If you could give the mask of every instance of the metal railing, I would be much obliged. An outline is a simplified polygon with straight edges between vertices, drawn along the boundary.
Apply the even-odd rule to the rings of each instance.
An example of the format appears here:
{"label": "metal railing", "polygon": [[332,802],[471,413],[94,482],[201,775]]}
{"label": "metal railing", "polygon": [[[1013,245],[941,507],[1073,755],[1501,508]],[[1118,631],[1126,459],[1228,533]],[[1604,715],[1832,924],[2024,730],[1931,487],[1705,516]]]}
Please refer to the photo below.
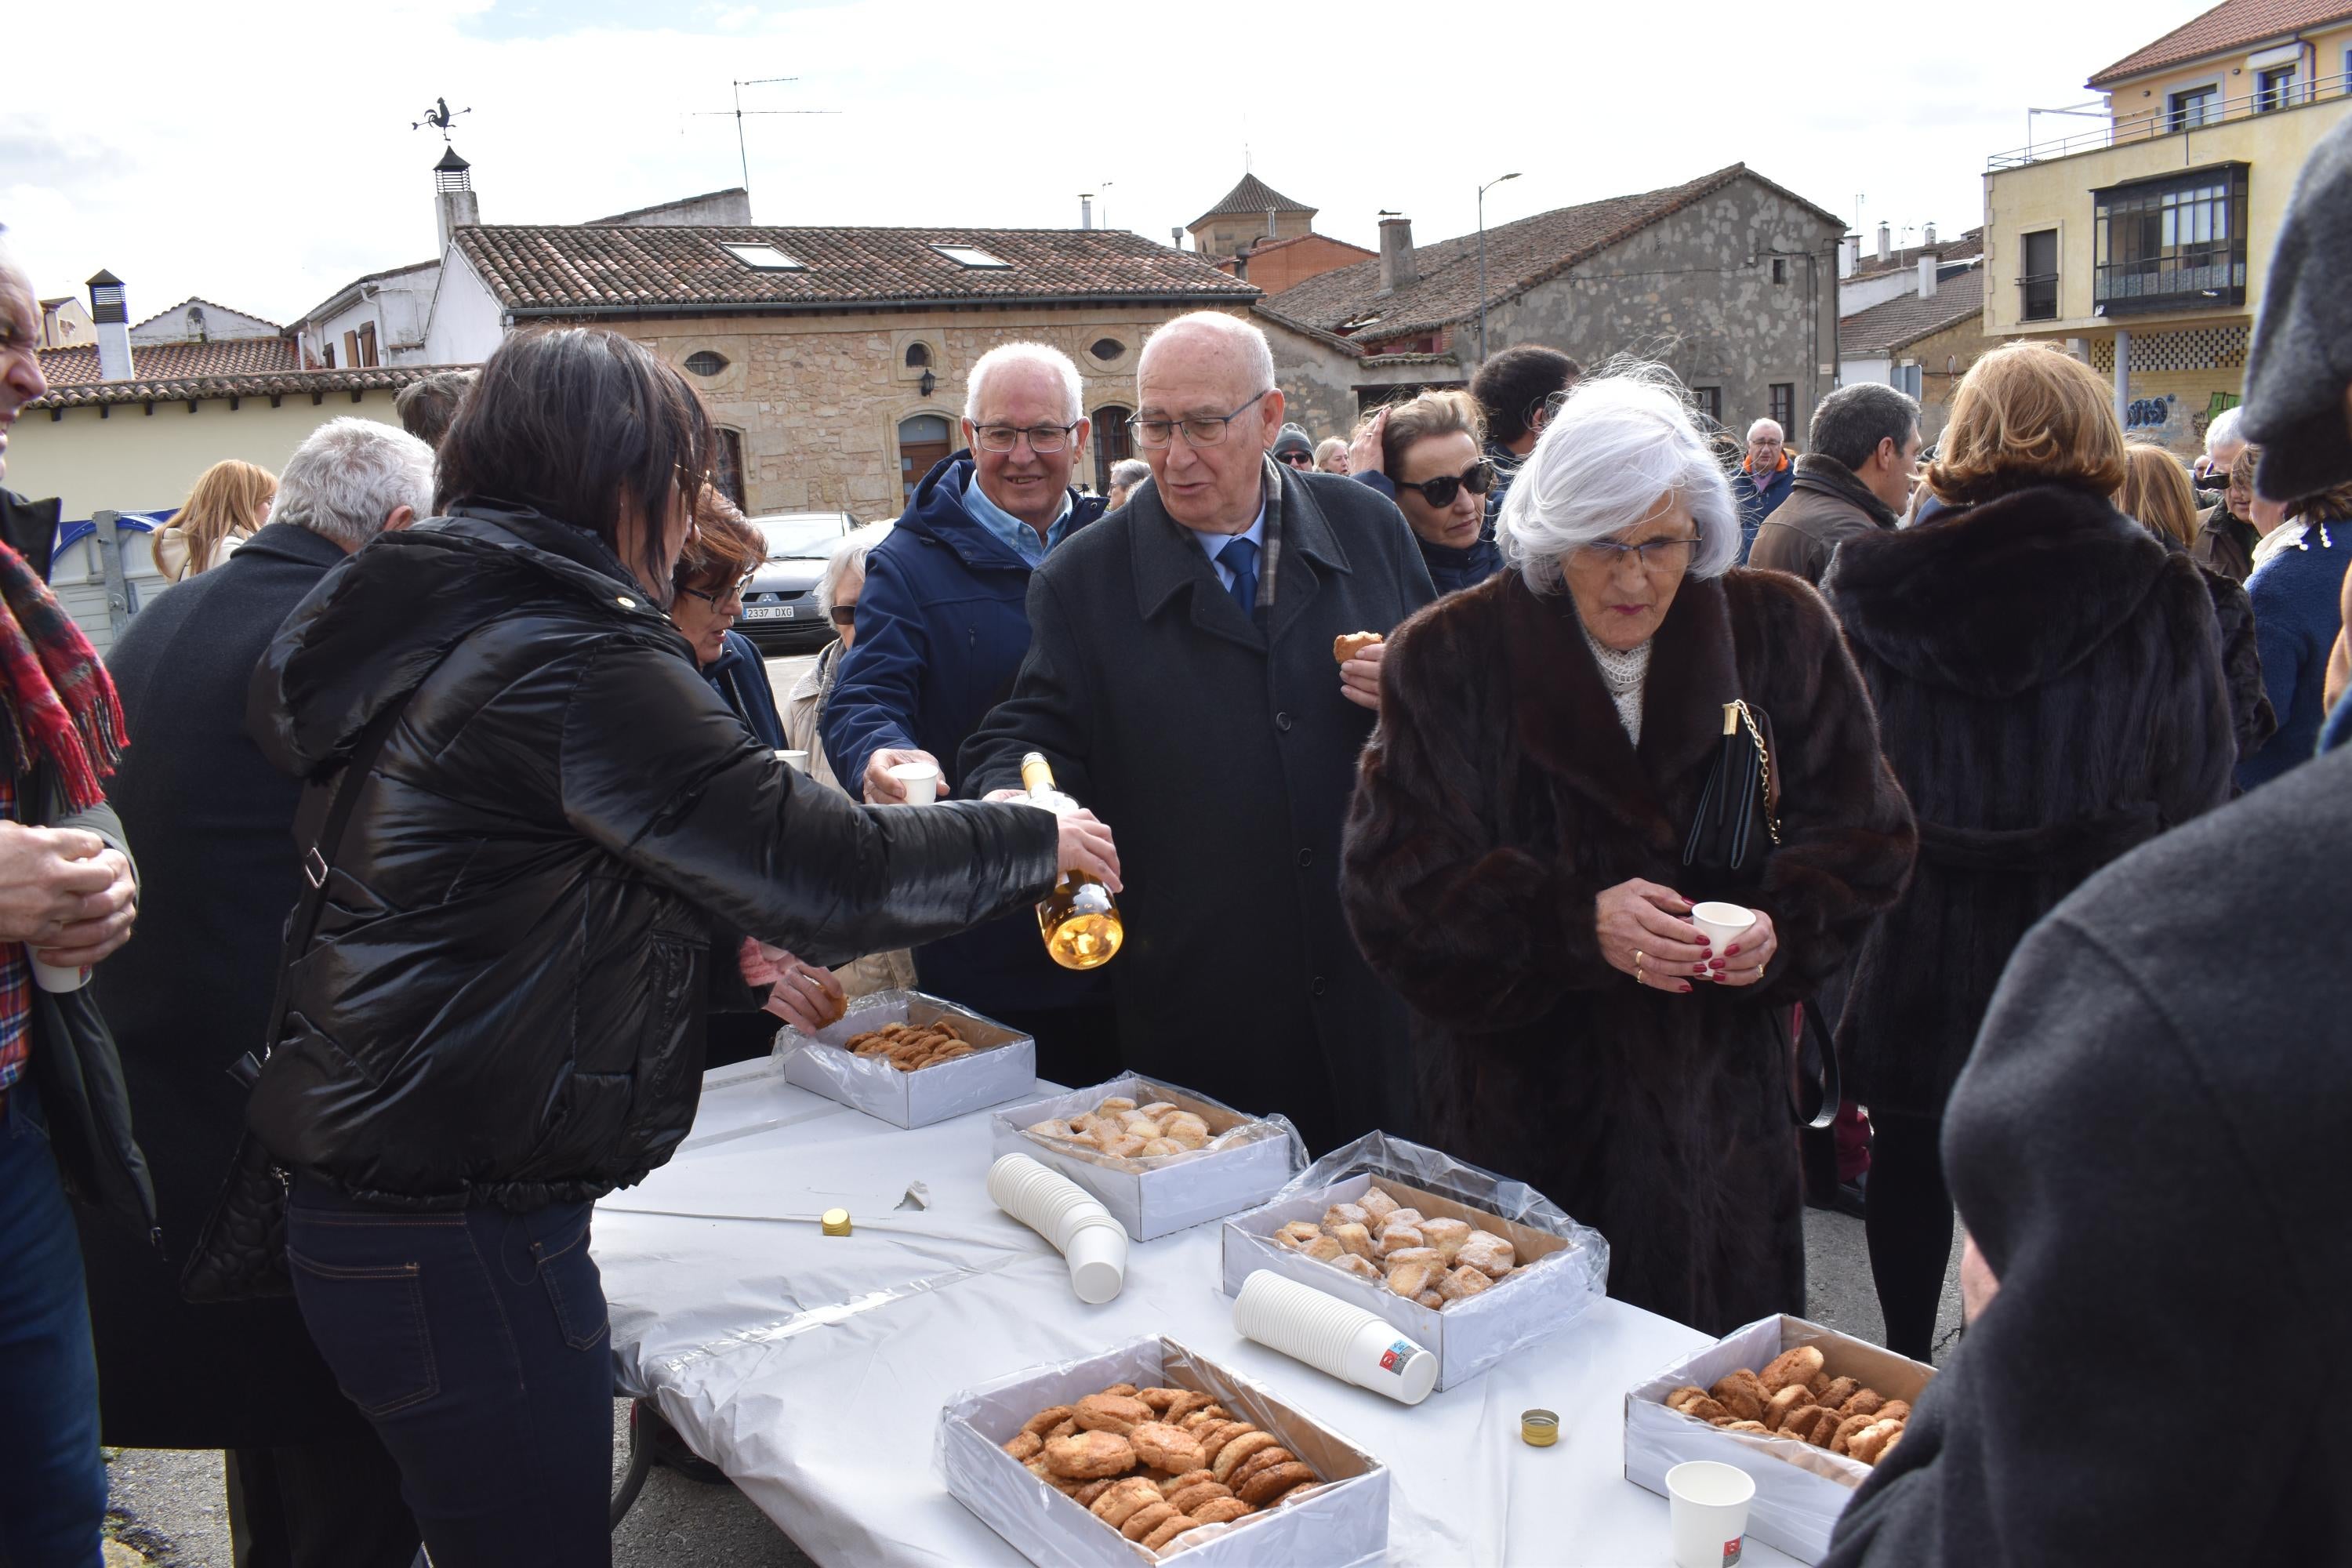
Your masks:
{"label": "metal railing", "polygon": [[2168,106],[2122,117],[2095,130],[2060,138],[2029,142],[2026,146],[1990,155],[1987,164],[1988,173],[2021,167],[2036,163],[2191,132],[2352,95],[2352,71],[2222,100],[2207,100],[2177,110]]}

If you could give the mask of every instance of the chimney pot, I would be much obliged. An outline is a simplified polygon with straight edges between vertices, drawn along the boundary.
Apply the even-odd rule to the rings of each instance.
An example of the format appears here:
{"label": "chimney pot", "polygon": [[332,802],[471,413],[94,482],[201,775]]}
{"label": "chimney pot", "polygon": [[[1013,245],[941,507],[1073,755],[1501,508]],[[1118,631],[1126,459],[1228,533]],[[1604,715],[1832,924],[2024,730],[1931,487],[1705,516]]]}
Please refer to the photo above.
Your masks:
{"label": "chimney pot", "polygon": [[450,147],[435,167],[437,222],[442,249],[446,253],[456,227],[479,225],[478,200],[470,182],[470,164]]}
{"label": "chimney pot", "polygon": [[1418,279],[1417,265],[1409,217],[1398,216],[1380,219],[1380,292],[1386,294],[1414,284]]}
{"label": "chimney pot", "polygon": [[1937,290],[1938,258],[1932,251],[1920,255],[1917,263],[1917,295],[1923,300],[1933,300]]}
{"label": "chimney pot", "polygon": [[1929,222],[1924,226],[1923,243],[1929,246],[1937,244],[1937,230],[1936,226],[1933,222]]}
{"label": "chimney pot", "polygon": [[1091,194],[1082,194],[1080,197],[1081,203],[1081,230],[1091,230],[1094,226]]}
{"label": "chimney pot", "polygon": [[1891,259],[1892,248],[1891,226],[1887,223],[1882,222],[1878,228],[1876,255],[1878,262],[1885,263]]}
{"label": "chimney pot", "polygon": [[94,321],[100,377],[105,382],[131,381],[134,374],[131,349],[128,332],[127,303],[122,281],[103,268],[87,281],[90,293],[90,312]]}

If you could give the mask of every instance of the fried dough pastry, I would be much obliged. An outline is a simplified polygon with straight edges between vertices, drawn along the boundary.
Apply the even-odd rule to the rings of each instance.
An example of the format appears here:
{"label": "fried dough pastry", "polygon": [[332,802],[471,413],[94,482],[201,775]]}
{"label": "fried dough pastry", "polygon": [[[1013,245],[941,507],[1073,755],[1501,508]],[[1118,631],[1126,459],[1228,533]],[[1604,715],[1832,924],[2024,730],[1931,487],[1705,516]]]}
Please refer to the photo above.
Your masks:
{"label": "fried dough pastry", "polygon": [[1108,1489],[1094,1500],[1089,1510],[1114,1527],[1122,1525],[1129,1517],[1150,1502],[1162,1500],[1158,1488],[1141,1478],[1131,1477],[1113,1481]]}
{"label": "fried dough pastry", "polygon": [[1359,1205],[1343,1203],[1328,1206],[1321,1223],[1328,1229],[1349,1224],[1370,1226],[1370,1215]]}
{"label": "fried dough pastry", "polygon": [[1433,1289],[1423,1292],[1414,1299],[1418,1304],[1433,1310],[1441,1310],[1446,1306],[1446,1299]]}
{"label": "fried dough pastry", "polygon": [[1136,1426],[1152,1420],[1154,1414],[1150,1407],[1130,1392],[1124,1394],[1109,1392],[1086,1396],[1074,1410],[1074,1417],[1083,1429],[1123,1435]]}
{"label": "fried dough pastry", "polygon": [[1136,1453],[1125,1437],[1110,1431],[1087,1430],[1068,1437],[1053,1439],[1045,1444],[1042,1457],[1048,1469],[1057,1476],[1083,1481],[1119,1475],[1134,1467]]}
{"label": "fried dough pastry", "polygon": [[1200,1521],[1181,1513],[1164,1521],[1143,1539],[1142,1543],[1147,1549],[1156,1552],[1168,1545],[1182,1533],[1200,1528]]}
{"label": "fried dough pastry", "polygon": [[1315,1223],[1302,1220],[1287,1223],[1276,1231],[1273,1237],[1276,1244],[1289,1249],[1297,1249],[1324,1236],[1322,1228]]}
{"label": "fried dough pastry", "polygon": [[1381,634],[1367,632],[1340,635],[1334,639],[1333,656],[1337,663],[1343,665],[1362,654],[1367,648],[1381,645],[1385,639]]}
{"label": "fried dough pastry", "polygon": [[1022,1432],[1042,1436],[1075,1414],[1071,1406],[1057,1405],[1034,1415],[1022,1427]]}
{"label": "fried dough pastry", "polygon": [[1366,1212],[1368,1224],[1374,1227],[1386,1223],[1387,1219],[1402,1206],[1396,1200],[1379,1188],[1370,1188],[1357,1204]]}
{"label": "fried dough pastry", "polygon": [[1234,1494],[1229,1488],[1210,1479],[1197,1482],[1175,1491],[1166,1493],[1165,1500],[1183,1513],[1192,1516],[1200,1505],[1223,1498],[1231,1498]]}
{"label": "fried dough pastry", "polygon": [[1335,1237],[1327,1234],[1319,1237],[1300,1249],[1304,1256],[1321,1261],[1335,1263],[1343,1257],[1349,1256],[1341,1243]]}
{"label": "fried dough pastry", "polygon": [[1849,1415],[1876,1415],[1881,1412],[1886,1402],[1874,1390],[1863,1386],[1838,1406],[1842,1413]]}
{"label": "fried dough pastry", "polygon": [[1202,1466],[1202,1453],[1197,1438],[1181,1428],[1162,1422],[1145,1422],[1133,1426],[1125,1436],[1135,1452],[1146,1463],[1179,1477]]}
{"label": "fried dough pastry", "polygon": [[1254,1428],[1231,1438],[1222,1446],[1212,1467],[1218,1481],[1224,1482],[1241,1464],[1252,1456],[1276,1444],[1276,1440],[1271,1434]]}
{"label": "fried dough pastry", "polygon": [[1877,1413],[1882,1419],[1907,1420],[1911,1408],[1907,1402],[1900,1400],[1888,1401]]}
{"label": "fried dough pastry", "polygon": [[1233,1496],[1198,1503],[1187,1510],[1196,1522],[1202,1525],[1232,1522],[1255,1511],[1250,1505]]}
{"label": "fried dough pastry", "polygon": [[910,1072],[939,1062],[974,1054],[976,1048],[961,1032],[964,1026],[952,1020],[941,1020],[929,1025],[914,1026],[895,1023],[849,1037],[843,1047],[860,1057],[886,1059],[898,1070]]}
{"label": "fried dough pastry", "polygon": [[1247,1424],[1227,1419],[1195,1434],[1201,1447],[1203,1466],[1212,1466],[1224,1444],[1241,1434],[1256,1429]]}
{"label": "fried dough pastry", "polygon": [[1760,1383],[1769,1393],[1776,1393],[1790,1384],[1804,1384],[1822,1371],[1823,1353],[1814,1346],[1800,1346],[1782,1352],[1767,1364],[1759,1374]]}
{"label": "fried dough pastry", "polygon": [[1435,1218],[1423,1221],[1420,1227],[1426,1244],[1438,1252],[1442,1259],[1449,1265],[1454,1263],[1462,1245],[1473,1232],[1473,1227],[1464,1221],[1451,1218]]}
{"label": "fried dough pastry", "polygon": [[1771,1394],[1766,1404],[1766,1413],[1763,1419],[1768,1427],[1777,1431],[1788,1415],[1803,1405],[1811,1403],[1810,1392],[1801,1384],[1791,1384]]}
{"label": "fried dough pastry", "polygon": [[1710,1394],[1738,1418],[1761,1422],[1765,1405],[1760,1384],[1753,1373],[1741,1369],[1715,1383]]}
{"label": "fried dough pastry", "polygon": [[1863,1386],[1859,1380],[1849,1376],[1832,1378],[1818,1397],[1818,1402],[1826,1407],[1835,1409],[1841,1407],[1846,1401],[1860,1392]]}
{"label": "fried dough pastry", "polygon": [[1120,1527],[1121,1533],[1131,1541],[1140,1542],[1161,1524],[1171,1519],[1181,1517],[1174,1508],[1163,1500],[1148,1503],[1128,1518]]}
{"label": "fried dough pastry", "polygon": [[1456,1265],[1475,1268],[1497,1281],[1509,1273],[1516,1265],[1515,1249],[1507,1239],[1490,1232],[1479,1231],[1465,1238],[1456,1256]]}
{"label": "fried dough pastry", "polygon": [[1247,1479],[1236,1494],[1240,1500],[1255,1507],[1271,1503],[1299,1485],[1314,1481],[1316,1478],[1311,1468],[1301,1462],[1292,1461],[1269,1468]]}
{"label": "fried dough pastry", "polygon": [[1418,1209],[1408,1206],[1402,1206],[1391,1210],[1381,1219],[1381,1227],[1400,1225],[1404,1225],[1418,1227],[1423,1223],[1423,1217]]}
{"label": "fried dough pastry", "polygon": [[1327,1234],[1339,1242],[1345,1251],[1360,1258],[1370,1258],[1377,1256],[1377,1244],[1371,1233],[1366,1226],[1354,1224],[1342,1224],[1330,1229]]}
{"label": "fried dough pastry", "polygon": [[1377,1239],[1378,1249],[1383,1257],[1405,1249],[1427,1249],[1423,1231],[1417,1226],[1398,1222],[1392,1218],[1381,1231]]}
{"label": "fried dough pastry", "polygon": [[1390,1289],[1397,1295],[1410,1299],[1416,1298],[1433,1287],[1434,1271],[1429,1265],[1416,1261],[1393,1265],[1388,1272],[1386,1282]]}
{"label": "fried dough pastry", "polygon": [[1024,1430],[1003,1445],[1004,1451],[1014,1458],[1024,1462],[1039,1454],[1044,1446],[1044,1438],[1037,1434]]}
{"label": "fried dough pastry", "polygon": [[1345,1253],[1332,1261],[1334,1266],[1362,1279],[1382,1282],[1385,1279],[1377,1266],[1368,1258],[1350,1253]]}
{"label": "fried dough pastry", "polygon": [[1474,1268],[1464,1266],[1453,1269],[1435,1287],[1439,1295],[1449,1302],[1459,1300],[1480,1293],[1492,1288],[1493,1281],[1486,1275]]}
{"label": "fried dough pastry", "polygon": [[1853,1436],[1874,1423],[1875,1417],[1869,1415],[1849,1415],[1840,1418],[1833,1431],[1829,1447],[1833,1453],[1847,1454],[1849,1442]]}

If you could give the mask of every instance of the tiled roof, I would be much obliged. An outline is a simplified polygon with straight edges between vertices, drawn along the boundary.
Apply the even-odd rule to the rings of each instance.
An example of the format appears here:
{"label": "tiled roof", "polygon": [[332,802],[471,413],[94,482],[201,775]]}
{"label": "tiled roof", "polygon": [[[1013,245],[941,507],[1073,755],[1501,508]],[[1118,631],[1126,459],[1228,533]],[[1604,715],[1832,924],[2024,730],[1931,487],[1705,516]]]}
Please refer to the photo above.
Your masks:
{"label": "tiled roof", "polygon": [[[1488,304],[1510,298],[1745,177],[1800,205],[1843,232],[1843,220],[1737,163],[1681,185],[1547,212],[1486,230]],[[1352,264],[1303,281],[1264,302],[1263,312],[1294,325],[1328,330],[1377,312],[1356,336],[1382,341],[1427,332],[1475,315],[1477,309],[1477,239],[1475,234],[1415,247],[1417,281],[1392,294],[1381,293],[1378,258]]]}
{"label": "tiled roof", "polygon": [[[653,228],[486,225],[457,229],[454,242],[505,308],[528,316],[583,310],[684,312],[716,308],[824,308],[904,302],[1153,300],[1175,302],[1248,301],[1260,290],[1221,274],[1203,258],[1123,231],[693,226]],[[720,247],[729,244],[771,246],[803,265],[796,270],[757,270]],[[1001,268],[965,267],[934,247],[972,247],[1008,264]]]}
{"label": "tiled roof", "polygon": [[2352,5],[2341,0],[2227,0],[2090,77],[2087,85],[2095,89],[2148,72],[2288,37],[2304,30],[2352,18]]}
{"label": "tiled roof", "polygon": [[1320,240],[1327,244],[1359,252],[1369,258],[1378,256],[1375,250],[1314,231],[1305,234],[1276,239],[1259,238],[1244,253],[1252,259],[1311,240]]}
{"label": "tiled roof", "polygon": [[1983,229],[1978,226],[1953,239],[1892,250],[1888,260],[1883,264],[1878,260],[1874,250],[1864,248],[1855,273],[1843,281],[1853,282],[1914,268],[1921,255],[1933,253],[1942,262],[1955,262],[1981,257],[1983,253]]}
{"label": "tiled roof", "polygon": [[1263,216],[1269,206],[1280,212],[1313,212],[1317,210],[1275,191],[1251,173],[1245,175],[1227,195],[1194,220],[1188,229],[1220,216]]}
{"label": "tiled roof", "polygon": [[[280,336],[131,345],[132,370],[141,381],[164,381],[296,370],[299,368],[299,346],[293,339]],[[53,388],[102,384],[97,346],[90,344],[38,351],[42,374]]]}
{"label": "tiled roof", "polygon": [[1914,292],[1899,296],[1841,320],[1839,326],[1839,351],[1842,358],[1870,358],[1886,355],[1983,312],[1983,268],[1972,268],[1965,274],[1945,280],[1931,298],[1922,299]]}
{"label": "tiled roof", "polygon": [[46,395],[25,405],[27,410],[237,397],[280,396],[397,389],[443,370],[470,368],[457,366],[409,365],[331,370],[293,370],[165,378],[144,376],[128,381],[52,386]]}
{"label": "tiled roof", "polygon": [[196,305],[277,327],[280,323],[270,322],[252,312],[243,310],[198,297],[193,296],[133,325],[131,330],[135,331],[168,316],[182,312],[190,305]]}

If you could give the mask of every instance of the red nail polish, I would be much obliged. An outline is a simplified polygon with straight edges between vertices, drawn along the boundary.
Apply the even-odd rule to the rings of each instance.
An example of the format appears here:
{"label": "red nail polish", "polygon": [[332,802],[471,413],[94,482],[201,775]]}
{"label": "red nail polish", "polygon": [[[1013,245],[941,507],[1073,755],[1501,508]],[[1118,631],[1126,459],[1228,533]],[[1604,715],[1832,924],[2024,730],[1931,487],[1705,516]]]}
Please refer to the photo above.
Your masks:
{"label": "red nail polish", "polygon": [[1686,982],[1682,984],[1680,988],[1682,994],[1690,994],[1694,989],[1692,985]]}
{"label": "red nail polish", "polygon": [[1736,943],[1726,949],[1726,956],[1736,955],[1740,952],[1739,946]]}

